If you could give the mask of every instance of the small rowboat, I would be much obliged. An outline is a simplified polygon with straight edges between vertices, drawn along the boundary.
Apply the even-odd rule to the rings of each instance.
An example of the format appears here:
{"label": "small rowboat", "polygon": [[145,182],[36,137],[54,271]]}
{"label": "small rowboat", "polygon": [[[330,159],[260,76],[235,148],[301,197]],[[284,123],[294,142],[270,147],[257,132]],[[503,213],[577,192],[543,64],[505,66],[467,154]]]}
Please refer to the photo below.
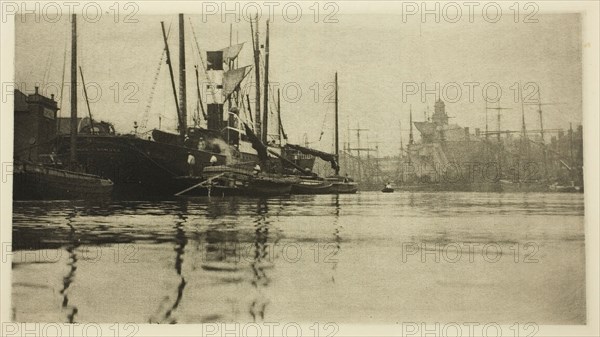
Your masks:
{"label": "small rowboat", "polygon": [[391,187],[391,185],[386,185],[381,191],[381,192],[386,193],[392,193],[394,192],[394,188]]}

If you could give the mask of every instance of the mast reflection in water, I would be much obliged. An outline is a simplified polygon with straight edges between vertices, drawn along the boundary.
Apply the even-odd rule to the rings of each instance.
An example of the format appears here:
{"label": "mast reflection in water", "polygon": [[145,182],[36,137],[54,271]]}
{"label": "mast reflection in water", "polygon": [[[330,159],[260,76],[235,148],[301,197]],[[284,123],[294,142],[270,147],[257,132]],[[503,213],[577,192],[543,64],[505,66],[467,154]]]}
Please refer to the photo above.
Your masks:
{"label": "mast reflection in water", "polygon": [[[585,255],[583,194],[396,193],[392,194],[363,193],[353,196],[294,196],[278,199],[234,198],[202,198],[163,202],[114,202],[103,204],[79,202],[15,202],[13,206],[12,305],[15,322],[122,322],[189,323],[212,322],[333,322],[390,323],[401,317],[406,321],[459,321],[467,318],[477,321],[527,321],[573,324],[585,323]],[[472,252],[465,248],[459,261],[447,264],[443,258],[449,244],[461,247],[491,244],[502,249],[499,262],[490,263],[484,259],[481,249]],[[419,247],[426,243],[428,260],[423,263],[420,252],[406,256],[402,247],[408,243]],[[434,254],[440,254],[440,262],[432,261]],[[40,254],[44,250],[55,250],[54,254]],[[538,251],[532,256],[531,242]],[[538,262],[523,263],[532,258]]]}
{"label": "mast reflection in water", "polygon": [[[180,280],[177,286],[175,299],[162,316],[158,322],[164,323],[175,324],[177,323],[177,319],[173,315],[174,311],[178,308],[183,297],[183,293],[186,286],[186,281],[182,272],[183,260],[184,260],[185,248],[188,242],[185,231],[184,225],[187,220],[187,204],[184,200],[180,202],[181,210],[177,215],[178,219],[175,224],[175,237],[174,241],[175,245],[174,250],[176,254],[174,264],[176,272]],[[170,297],[166,296],[163,303],[169,301]],[[148,322],[155,323],[151,318]]]}
{"label": "mast reflection in water", "polygon": [[252,285],[255,289],[255,297],[250,306],[249,312],[254,321],[260,320],[264,320],[265,316],[265,311],[268,301],[264,290],[269,284],[269,279],[266,274],[265,270],[273,266],[269,261],[268,251],[269,229],[270,224],[267,217],[268,207],[266,200],[260,199],[257,206],[257,216],[255,224],[254,258],[251,264],[253,275]]}
{"label": "mast reflection in water", "polygon": [[79,246],[79,241],[77,237],[76,229],[73,225],[73,220],[77,215],[76,209],[68,214],[66,218],[69,229],[70,227],[66,249],[68,253],[68,260],[67,264],[69,268],[67,273],[63,278],[63,288],[59,291],[63,296],[62,306],[67,312],[67,323],[75,323],[75,317],[78,311],[77,307],[73,305],[69,305],[68,289],[74,281],[77,268],[77,263],[78,259],[76,250]]}

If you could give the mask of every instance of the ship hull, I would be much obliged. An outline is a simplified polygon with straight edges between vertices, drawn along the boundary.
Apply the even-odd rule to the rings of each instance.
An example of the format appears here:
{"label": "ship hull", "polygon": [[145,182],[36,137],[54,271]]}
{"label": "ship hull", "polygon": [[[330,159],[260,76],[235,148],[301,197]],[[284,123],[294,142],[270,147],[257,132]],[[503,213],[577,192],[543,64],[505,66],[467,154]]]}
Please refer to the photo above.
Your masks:
{"label": "ship hull", "polygon": [[113,190],[113,184],[110,180],[87,174],[83,174],[75,172],[59,169],[38,164],[16,164],[15,167],[13,185],[13,200],[93,200],[109,198]]}
{"label": "ship hull", "polygon": [[333,183],[320,180],[310,179],[300,179],[299,182],[292,185],[291,194],[305,194],[309,195],[322,194],[329,194],[333,193],[332,187]]}
{"label": "ship hull", "polygon": [[292,186],[297,180],[296,178],[273,174],[257,173],[252,170],[242,167],[216,166],[205,167],[202,177],[179,177],[175,179],[179,188],[177,195],[186,196],[272,196],[290,195]]}
{"label": "ship hull", "polygon": [[[177,186],[173,183],[175,177],[189,175],[200,174],[204,166],[208,165],[212,156],[217,158],[218,163],[225,163],[226,158],[220,154],[188,148],[178,145],[168,144],[126,136],[100,135],[77,135],[77,159],[84,167],[86,172],[110,179],[114,182],[113,197],[118,198],[171,198],[177,191]],[[63,161],[68,158],[69,148],[69,139],[67,135],[59,139],[58,154]],[[190,153],[195,157],[195,164],[191,170],[187,160]]]}
{"label": "ship hull", "polygon": [[332,194],[353,194],[357,193],[358,189],[357,184],[355,183],[350,183],[339,182],[332,184],[331,191]]}
{"label": "ship hull", "polygon": [[326,182],[327,181],[332,183],[331,190],[331,194],[354,194],[358,192],[358,185],[357,183],[346,178],[338,177],[334,177],[326,178]]}
{"label": "ship hull", "polygon": [[184,197],[213,196],[217,197],[234,196],[259,197],[284,196],[291,194],[291,184],[287,183],[266,183],[262,182],[260,183],[249,184],[246,186],[228,186],[216,185],[208,187],[204,186],[196,188],[181,195]]}

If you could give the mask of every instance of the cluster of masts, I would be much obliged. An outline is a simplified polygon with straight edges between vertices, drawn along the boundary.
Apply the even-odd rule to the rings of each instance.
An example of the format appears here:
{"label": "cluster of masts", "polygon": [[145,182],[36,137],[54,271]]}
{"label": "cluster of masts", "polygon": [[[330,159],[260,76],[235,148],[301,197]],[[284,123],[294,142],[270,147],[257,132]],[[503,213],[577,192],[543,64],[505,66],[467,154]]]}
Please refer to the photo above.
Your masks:
{"label": "cluster of masts", "polygon": [[[542,102],[539,96],[537,102],[526,103],[521,101],[521,130],[502,130],[501,123],[502,114],[500,113],[504,110],[512,110],[512,108],[500,106],[490,106],[486,100],[485,107],[485,131],[481,133],[485,136],[486,140],[491,136],[496,136],[499,142],[502,134],[521,134],[524,139],[528,138],[528,134],[539,134],[542,141],[545,142],[545,137],[543,136],[547,133],[558,133],[565,130],[559,129],[544,129],[542,106],[551,105],[560,105],[564,103],[550,103]],[[529,130],[527,128],[525,120],[525,105],[532,105],[537,107],[537,112],[539,116],[539,129]],[[412,106],[411,104],[409,112],[409,123],[410,127],[409,132],[409,143],[410,145],[414,144],[413,121]],[[490,124],[489,113],[491,111],[496,111],[496,121],[495,130],[491,130]],[[431,119],[429,115],[429,105],[426,110],[424,110],[425,121],[431,122]],[[403,148],[402,143],[402,137],[400,137],[401,149]],[[400,130],[403,131],[401,125],[400,121]],[[449,118],[454,118],[450,116],[446,116]]]}
{"label": "cluster of masts", "polygon": [[[545,143],[545,133],[556,133],[562,131],[561,129],[544,129],[542,106],[563,104],[542,102],[541,95],[538,90],[538,102],[526,103],[521,97],[521,130],[502,130],[501,125],[502,111],[513,109],[508,107],[499,106],[490,106],[486,100],[485,107],[485,130],[483,134],[487,140],[491,136],[496,136],[499,142],[502,134],[511,134],[520,133],[524,139],[530,133],[539,133],[541,140]],[[264,47],[264,72],[262,80],[263,87],[261,92],[261,79],[259,29],[258,17],[250,21],[256,86],[255,84],[254,130],[264,144],[268,143],[269,80],[269,20],[266,21],[266,35]],[[168,67],[178,120],[178,130],[182,138],[186,138],[187,128],[186,63],[184,15],[179,13],[179,95],[177,92],[171,57],[164,22],[160,22],[165,45],[166,61]],[[355,153],[360,157],[361,152],[369,153],[378,150],[378,142],[370,142],[376,144],[375,148],[361,146],[361,133],[369,131],[359,126],[355,129],[348,128],[348,140],[352,131],[356,132],[356,147],[351,147],[349,140],[346,144],[345,149],[349,154]],[[72,23],[71,83],[77,83],[76,18],[73,14]],[[536,105],[539,118],[539,130],[527,130],[525,119],[525,105]],[[77,130],[77,97],[76,88],[74,84],[71,88],[71,130]],[[412,106],[410,106],[410,114],[409,145],[414,144]],[[283,132],[280,116],[279,93],[278,91],[277,111],[278,115],[278,131],[280,142]],[[496,130],[491,130],[488,115],[490,111],[496,111]],[[90,122],[94,122],[92,116],[84,85],[84,95],[86,100]],[[339,134],[336,126],[335,143],[336,155],[339,151]],[[206,115],[198,87],[199,106],[204,116]],[[424,112],[425,120],[430,122],[429,107]],[[404,147],[402,137],[400,137],[401,155]],[[82,68],[78,67],[82,81],[84,81]],[[250,98],[246,96],[247,106],[250,111]],[[72,145],[71,154],[75,156],[75,145]],[[336,125],[338,125],[338,116],[336,103]],[[228,64],[230,69],[234,67],[231,60]],[[265,95],[262,100],[263,105],[261,108],[261,94]],[[195,66],[196,76],[198,76],[197,66]],[[230,107],[234,104],[228,99]],[[92,133],[94,128],[92,123],[91,127]],[[230,32],[230,46],[232,36]],[[336,99],[337,97],[337,84],[336,86]],[[238,85],[236,91],[240,90]]]}
{"label": "cluster of masts", "polygon": [[[238,104],[245,106],[248,110],[254,131],[263,143],[268,144],[269,82],[269,20],[266,21],[266,35],[265,44],[261,45],[259,41],[259,24],[258,17],[250,22],[252,41],[255,77],[255,96],[254,119],[252,115],[249,96],[239,97],[240,86],[238,82],[234,90],[236,94],[233,102],[230,93],[224,100],[228,102],[230,112],[237,109]],[[172,89],[178,120],[178,130],[182,138],[186,137],[187,128],[186,71],[184,15],[179,13],[179,95],[177,91],[171,57],[164,22],[161,23],[166,55],[166,62],[168,66]],[[198,99],[199,101],[197,114],[201,111],[204,117],[206,117],[199,86],[198,71],[198,66],[195,66]],[[286,137],[279,117],[278,128],[279,140]],[[261,76],[261,46],[264,46],[264,71]],[[235,70],[235,60],[228,59],[227,63],[229,70]],[[278,117],[280,113],[279,92],[277,92],[277,103]],[[198,116],[194,116],[194,123],[198,125]],[[230,48],[232,37],[232,32],[230,32]],[[243,78],[247,75],[244,70]],[[241,68],[245,70],[250,66]]]}

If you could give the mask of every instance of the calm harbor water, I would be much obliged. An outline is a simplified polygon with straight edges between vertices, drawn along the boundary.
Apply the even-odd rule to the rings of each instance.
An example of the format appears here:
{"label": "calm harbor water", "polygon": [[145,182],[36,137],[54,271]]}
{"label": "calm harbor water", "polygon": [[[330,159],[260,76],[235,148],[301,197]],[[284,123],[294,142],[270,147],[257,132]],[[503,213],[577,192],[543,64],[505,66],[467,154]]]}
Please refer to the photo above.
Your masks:
{"label": "calm harbor water", "polygon": [[13,212],[12,316],[15,321],[58,322],[103,322],[174,323],[278,321],[283,322],[391,323],[402,322],[534,322],[538,324],[584,324],[586,320],[584,215],[583,194],[402,193],[385,194],[367,192],[354,195],[330,196],[292,196],[278,199],[218,198],[185,199],[163,202],[112,202],[101,204],[81,202],[15,202]]}

